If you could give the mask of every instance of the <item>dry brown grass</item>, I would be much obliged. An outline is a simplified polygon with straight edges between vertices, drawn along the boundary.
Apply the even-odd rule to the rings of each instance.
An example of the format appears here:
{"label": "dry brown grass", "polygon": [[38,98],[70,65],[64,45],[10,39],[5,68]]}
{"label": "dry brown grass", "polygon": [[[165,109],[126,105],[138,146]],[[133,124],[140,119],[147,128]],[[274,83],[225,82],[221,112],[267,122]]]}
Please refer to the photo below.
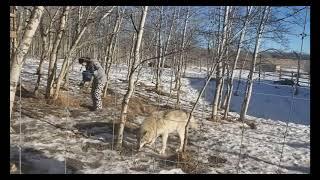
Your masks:
{"label": "dry brown grass", "polygon": [[[168,161],[172,162],[168,164],[174,165],[178,168],[181,168],[182,171],[186,173],[193,174],[204,173],[206,170],[207,169],[205,165],[196,159],[197,155],[195,152],[191,152],[187,151],[183,153],[176,153],[168,157],[166,160],[170,160]],[[172,163],[173,162],[175,163]]]}
{"label": "dry brown grass", "polygon": [[66,94],[62,92],[58,97],[56,100],[51,99],[47,100],[47,103],[50,104],[63,107],[67,106],[69,107],[80,108],[81,101],[78,99],[70,95],[66,95]]}
{"label": "dry brown grass", "polygon": [[[159,110],[169,109],[172,107],[168,106],[163,106],[157,107],[156,105],[148,103],[148,99],[140,97],[132,97],[129,102],[127,118],[128,118],[128,121],[132,121],[133,120],[138,116],[147,116],[151,114],[153,112]],[[118,112],[119,111],[120,113],[121,109],[121,101],[116,104],[115,103],[115,96],[113,95],[107,95],[103,100],[104,106],[115,106]]]}

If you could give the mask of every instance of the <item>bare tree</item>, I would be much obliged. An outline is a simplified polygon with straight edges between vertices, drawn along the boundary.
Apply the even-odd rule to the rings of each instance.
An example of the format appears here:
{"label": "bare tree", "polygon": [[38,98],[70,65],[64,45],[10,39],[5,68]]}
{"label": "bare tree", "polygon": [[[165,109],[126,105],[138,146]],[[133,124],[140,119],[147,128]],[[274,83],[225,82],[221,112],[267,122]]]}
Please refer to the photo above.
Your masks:
{"label": "bare tree", "polygon": [[44,7],[42,6],[35,6],[32,11],[29,22],[28,21],[27,27],[23,35],[22,39],[12,57],[12,62],[10,72],[10,116],[11,118],[13,103],[14,103],[17,84],[19,79],[20,73],[25,60],[24,58],[28,51],[34,35],[38,27],[43,13]]}
{"label": "bare tree", "polygon": [[[176,8],[174,8],[172,17],[172,21],[170,26],[167,38],[167,40],[166,40],[163,52],[163,55],[168,53],[169,45],[171,41],[171,38],[175,23],[176,17]],[[166,56],[163,56],[162,63],[162,69],[164,68],[166,60]]]}
{"label": "bare tree", "polygon": [[58,13],[60,8],[58,8],[55,13],[52,19],[50,19],[50,22],[48,27],[45,27],[44,20],[43,21],[44,16],[42,19],[40,26],[40,32],[42,43],[42,50],[39,65],[37,69],[36,73],[38,76],[34,91],[35,96],[38,96],[39,92],[40,83],[42,75],[42,68],[43,62],[49,58],[50,56],[49,52],[51,51],[52,47],[53,34],[50,32],[48,31],[51,31],[53,24]]}
{"label": "bare tree", "polygon": [[244,37],[245,37],[246,29],[249,22],[249,17],[251,13],[252,9],[252,7],[250,6],[246,8],[248,9],[247,10],[244,22],[239,40],[238,47],[237,46],[237,51],[235,59],[232,65],[232,67],[230,71],[231,75],[229,79],[228,78],[229,91],[226,98],[226,105],[224,115],[224,119],[226,119],[230,108],[230,104],[232,96],[233,88],[234,71],[235,71],[240,54]]}
{"label": "bare tree", "polygon": [[161,78],[161,67],[163,62],[162,61],[163,58],[162,57],[163,50],[162,33],[161,34],[162,28],[163,10],[163,6],[161,6],[159,12],[158,32],[157,41],[157,55],[158,55],[156,71],[156,91],[159,92],[160,92]]}
{"label": "bare tree", "polygon": [[217,69],[216,88],[214,97],[213,101],[212,112],[212,118],[213,120],[217,120],[218,106],[219,97],[221,96],[221,91],[220,91],[222,87],[222,74],[221,67],[222,69],[222,64],[221,60],[223,56],[225,48],[226,37],[227,33],[227,29],[229,10],[229,6],[227,6],[225,7],[224,16],[223,27],[222,38],[221,42],[219,45],[219,51],[218,49],[219,57],[219,61]]}
{"label": "bare tree", "polygon": [[104,90],[103,96],[104,98],[107,94],[107,90],[109,83],[111,66],[113,64],[115,53],[116,48],[115,47],[117,43],[118,37],[118,33],[120,29],[123,16],[122,14],[125,12],[121,13],[120,12],[120,7],[118,7],[117,15],[117,19],[111,35],[109,44],[107,50],[105,58],[106,66],[105,73],[106,71],[107,81]]}
{"label": "bare tree", "polygon": [[251,66],[250,68],[250,72],[248,76],[248,80],[247,83],[245,96],[241,107],[240,118],[241,121],[245,120],[245,118],[248,108],[251,96],[253,83],[253,74],[255,70],[256,61],[259,51],[260,44],[264,29],[266,22],[267,22],[270,11],[270,7],[269,6],[265,6],[263,9],[262,15],[257,29],[257,33],[255,45],[253,53]]}
{"label": "bare tree", "polygon": [[180,103],[181,79],[183,63],[183,54],[185,46],[186,33],[188,24],[189,16],[189,10],[190,6],[189,8],[188,6],[184,23],[183,33],[182,33],[181,50],[182,50],[179,55],[179,59],[177,65],[178,69],[177,67],[176,80],[176,84],[175,89],[177,89],[177,96],[176,107],[178,108],[180,107]]}
{"label": "bare tree", "polygon": [[[10,57],[14,54],[17,47],[17,7],[15,6],[11,6],[10,9]],[[10,62],[10,68],[11,66],[11,60]],[[12,61],[12,58],[11,59]]]}
{"label": "bare tree", "polygon": [[128,89],[123,99],[121,111],[121,114],[119,128],[117,138],[117,146],[119,149],[122,145],[123,137],[123,133],[126,121],[127,116],[128,106],[130,99],[134,91],[134,81],[136,66],[136,62],[138,62],[140,57],[139,55],[140,47],[142,39],[144,28],[146,18],[148,9],[148,5],[143,8],[143,12],[141,17],[139,31],[138,29],[137,35],[137,39],[135,45],[134,57],[132,65],[130,74],[129,76]]}
{"label": "bare tree", "polygon": [[132,67],[132,58],[134,55],[134,46],[135,48],[134,43],[136,40],[136,33],[133,33],[132,38],[131,49],[129,53],[128,54],[128,58],[127,56],[128,61],[127,66],[128,64],[127,80],[128,82],[129,80],[129,78]]}
{"label": "bare tree", "polygon": [[53,87],[54,79],[56,74],[57,64],[57,56],[58,50],[60,46],[62,37],[65,30],[67,18],[67,16],[69,12],[70,7],[68,6],[67,6],[63,8],[63,11],[60,17],[60,24],[59,29],[52,47],[50,54],[50,59],[49,63],[48,76],[46,92],[46,98],[48,98],[52,96],[53,91]]}

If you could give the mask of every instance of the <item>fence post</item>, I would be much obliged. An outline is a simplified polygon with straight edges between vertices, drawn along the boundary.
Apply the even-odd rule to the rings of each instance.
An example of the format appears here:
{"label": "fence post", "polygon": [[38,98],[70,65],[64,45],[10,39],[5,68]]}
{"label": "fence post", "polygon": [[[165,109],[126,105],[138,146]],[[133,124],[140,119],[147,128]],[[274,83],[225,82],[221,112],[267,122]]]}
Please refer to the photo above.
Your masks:
{"label": "fence post", "polygon": [[279,80],[281,80],[282,75],[281,68],[280,66],[279,73]]}
{"label": "fence post", "polygon": [[259,69],[259,73],[258,80],[260,84],[261,69],[261,55],[260,53],[260,58]]}

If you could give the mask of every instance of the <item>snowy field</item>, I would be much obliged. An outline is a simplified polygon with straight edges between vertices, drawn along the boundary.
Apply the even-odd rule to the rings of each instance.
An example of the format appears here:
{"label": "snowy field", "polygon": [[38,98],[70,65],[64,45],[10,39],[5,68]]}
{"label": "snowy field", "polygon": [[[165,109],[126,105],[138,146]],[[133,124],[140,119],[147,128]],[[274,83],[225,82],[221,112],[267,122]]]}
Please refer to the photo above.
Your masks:
{"label": "snowy field", "polygon": [[[256,128],[252,129],[247,125],[236,121],[243,96],[245,79],[241,81],[239,89],[239,96],[233,96],[229,121],[214,122],[206,120],[210,115],[211,105],[215,87],[214,80],[211,81],[204,95],[200,100],[195,112],[195,116],[200,125],[200,130],[196,131],[192,130],[189,134],[189,143],[187,150],[192,152],[200,165],[197,173],[242,173],[246,174],[275,173],[292,173],[297,174],[310,173],[310,91],[308,87],[299,87],[299,95],[292,97],[292,86],[275,85],[273,81],[279,79],[271,79],[266,77],[259,82],[255,80],[252,98],[248,111],[248,119],[255,122]],[[136,117],[132,120],[132,128],[125,128],[124,141],[124,150],[121,154],[113,149],[114,122],[119,118],[119,113],[114,104],[105,104],[105,112],[99,113],[92,112],[85,108],[69,108],[69,113],[62,107],[47,105],[34,98],[22,98],[22,105],[23,115],[19,121],[19,107],[13,115],[12,125],[18,132],[10,135],[11,146],[10,151],[10,160],[19,167],[19,150],[17,144],[21,144],[22,173],[135,173],[190,173],[178,167],[167,158],[159,156],[153,149],[146,148],[139,152],[135,151],[136,143],[135,130],[146,116],[141,115]],[[184,109],[190,110],[198,95],[205,81],[206,72],[196,67],[187,68],[186,76],[182,80],[182,99],[181,104]],[[153,86],[151,68],[143,68],[139,80],[134,96],[147,98],[150,103],[159,106],[165,105],[174,106],[176,99],[150,92],[142,83],[147,86]],[[112,68],[110,89],[119,94],[115,100],[119,105],[127,88],[126,77],[127,67],[123,65],[114,65]],[[80,65],[76,64],[72,65],[70,76],[70,95],[91,104],[90,95],[81,93],[77,85],[81,79]],[[22,74],[22,84],[32,91],[37,78],[35,74],[38,62],[37,60],[27,59]],[[167,154],[172,155],[179,142],[178,135],[169,135]],[[165,69],[163,75],[163,92],[170,92],[171,70]],[[44,88],[47,76],[43,76],[41,88]],[[155,145],[157,149],[161,146],[160,137]],[[249,72],[244,72],[241,78],[246,78]],[[44,62],[44,67],[47,68],[48,64]],[[236,89],[237,79],[233,88]],[[61,59],[57,66],[61,66]],[[235,77],[239,77],[236,70]],[[19,135],[20,126],[22,131]]]}

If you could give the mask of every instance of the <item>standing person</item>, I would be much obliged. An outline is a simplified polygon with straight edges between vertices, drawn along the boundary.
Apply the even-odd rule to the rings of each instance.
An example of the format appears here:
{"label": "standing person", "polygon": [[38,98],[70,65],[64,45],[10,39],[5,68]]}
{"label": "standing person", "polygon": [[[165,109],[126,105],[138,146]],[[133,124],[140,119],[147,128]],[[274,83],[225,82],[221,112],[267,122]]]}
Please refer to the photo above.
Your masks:
{"label": "standing person", "polygon": [[[93,104],[93,110],[101,110],[102,108],[102,98],[101,100],[102,91],[105,85],[107,79],[106,76],[105,72],[101,65],[97,60],[89,58],[90,57],[81,57],[80,59],[79,57],[79,62],[81,65],[85,65],[86,71],[87,71],[88,79],[91,79],[90,75],[93,76],[93,80],[91,93]],[[81,84],[84,83],[85,79],[82,80]]]}

